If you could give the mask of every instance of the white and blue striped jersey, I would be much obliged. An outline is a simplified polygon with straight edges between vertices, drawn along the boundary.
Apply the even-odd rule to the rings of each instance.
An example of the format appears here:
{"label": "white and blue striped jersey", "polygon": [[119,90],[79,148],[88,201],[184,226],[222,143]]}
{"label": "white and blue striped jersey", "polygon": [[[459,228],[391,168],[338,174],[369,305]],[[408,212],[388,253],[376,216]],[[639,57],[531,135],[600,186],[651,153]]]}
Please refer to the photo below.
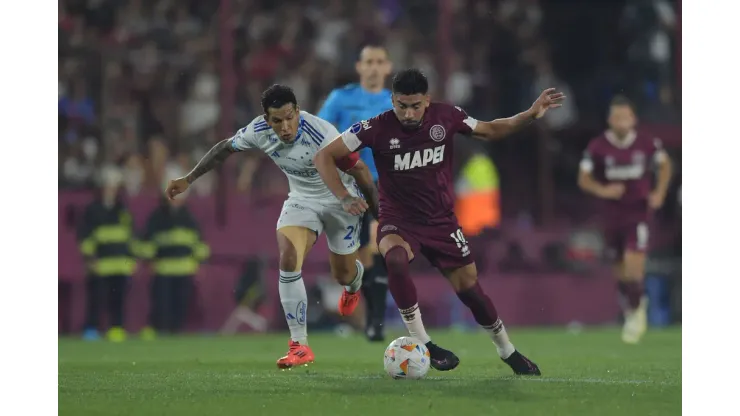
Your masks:
{"label": "white and blue striped jersey", "polygon": [[[269,156],[273,161],[286,175],[289,181],[290,190],[289,197],[312,200],[327,205],[337,205],[339,202],[322,180],[313,162],[314,157],[317,151],[340,135],[337,129],[330,123],[305,111],[301,111],[298,132],[295,140],[289,144],[284,143],[266,122],[263,116],[259,116],[246,126],[239,130],[231,139],[232,148],[236,151],[243,151],[249,149],[259,149]],[[353,177],[339,170],[340,176],[345,186],[352,195],[359,196],[358,188]]]}

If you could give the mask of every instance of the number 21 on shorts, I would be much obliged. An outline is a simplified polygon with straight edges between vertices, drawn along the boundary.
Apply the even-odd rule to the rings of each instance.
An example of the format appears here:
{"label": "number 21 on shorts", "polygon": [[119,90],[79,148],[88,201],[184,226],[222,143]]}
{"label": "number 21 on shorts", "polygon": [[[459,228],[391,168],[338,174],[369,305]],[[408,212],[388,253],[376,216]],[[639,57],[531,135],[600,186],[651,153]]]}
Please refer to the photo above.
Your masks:
{"label": "number 21 on shorts", "polygon": [[462,252],[462,257],[469,256],[470,252],[469,244],[460,228],[459,228],[454,232],[449,235],[455,242],[457,246]]}

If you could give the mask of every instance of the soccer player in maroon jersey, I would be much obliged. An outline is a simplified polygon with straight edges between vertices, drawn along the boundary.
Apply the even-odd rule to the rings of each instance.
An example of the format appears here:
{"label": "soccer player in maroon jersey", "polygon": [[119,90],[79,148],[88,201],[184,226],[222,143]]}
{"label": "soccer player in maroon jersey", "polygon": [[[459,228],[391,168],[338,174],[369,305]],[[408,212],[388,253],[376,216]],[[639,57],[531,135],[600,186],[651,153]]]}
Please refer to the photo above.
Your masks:
{"label": "soccer player in maroon jersey", "polygon": [[[615,251],[620,262],[618,288],[623,300],[624,323],[622,337],[624,342],[633,344],[638,342],[647,329],[647,304],[643,284],[647,251],[649,246],[650,213],[662,206],[667,192],[672,172],[671,162],[659,139],[635,130],[637,120],[632,104],[625,97],[617,96],[611,102],[608,120],[609,129],[589,143],[580,167],[578,182],[581,189],[604,200],[602,217],[606,239],[609,247]],[[654,165],[658,168],[656,187],[652,186],[654,179]]]}
{"label": "soccer player in maroon jersey", "polygon": [[452,173],[453,136],[458,133],[475,135],[489,141],[502,138],[543,115],[548,109],[560,106],[564,96],[553,89],[545,90],[530,109],[513,117],[486,122],[473,119],[458,107],[429,101],[427,78],[417,68],[400,71],[394,78],[392,88],[393,109],[372,118],[355,124],[316,154],[315,161],[316,168],[329,188],[342,203],[346,211],[359,214],[368,208],[363,198],[353,198],[341,182],[337,170],[336,161],[364,146],[372,149],[379,176],[379,220],[377,240],[389,274],[389,287],[410,335],[424,342],[430,351],[432,366],[438,370],[451,370],[459,364],[458,356],[432,343],[424,328],[418,306],[416,288],[409,275],[408,263],[417,255],[422,254],[448,279],[460,299],[471,311],[476,320],[490,335],[499,355],[518,375],[540,375],[539,368],[514,348],[490,298],[485,294],[477,281],[477,272],[470,247],[456,219],[453,208],[455,198]]}

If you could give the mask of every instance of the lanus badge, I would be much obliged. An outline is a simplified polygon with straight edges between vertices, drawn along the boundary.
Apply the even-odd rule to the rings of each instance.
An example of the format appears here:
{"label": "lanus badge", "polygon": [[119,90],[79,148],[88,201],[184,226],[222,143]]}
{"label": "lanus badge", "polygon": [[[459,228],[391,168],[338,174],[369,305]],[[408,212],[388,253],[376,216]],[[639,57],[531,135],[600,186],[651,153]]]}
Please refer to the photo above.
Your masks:
{"label": "lanus badge", "polygon": [[432,126],[429,131],[430,136],[432,140],[438,142],[442,141],[445,137],[446,136],[446,132],[443,126],[438,124],[433,126]]}

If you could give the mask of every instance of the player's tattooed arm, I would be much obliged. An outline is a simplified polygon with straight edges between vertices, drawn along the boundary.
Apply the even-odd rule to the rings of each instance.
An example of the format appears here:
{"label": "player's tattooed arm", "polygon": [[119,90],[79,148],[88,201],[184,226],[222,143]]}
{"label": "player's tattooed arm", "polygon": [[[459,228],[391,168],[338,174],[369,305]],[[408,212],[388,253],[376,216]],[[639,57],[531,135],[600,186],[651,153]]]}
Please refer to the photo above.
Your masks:
{"label": "player's tattooed arm", "polygon": [[379,202],[378,192],[369,169],[365,163],[359,160],[356,165],[351,169],[346,172],[354,177],[365,199],[369,206],[369,210],[374,218],[378,219],[379,209]]}
{"label": "player's tattooed arm", "polygon": [[562,101],[566,98],[564,94],[556,91],[553,87],[543,91],[536,101],[532,105],[529,109],[514,116],[495,120],[487,122],[478,122],[473,132],[474,135],[488,140],[495,140],[503,138],[515,132],[525,126],[540,118],[550,109],[562,106]]}
{"label": "player's tattooed arm", "polygon": [[192,184],[197,179],[206,173],[219,166],[235,151],[232,146],[232,139],[225,139],[213,146],[186,177],[188,184]]}

